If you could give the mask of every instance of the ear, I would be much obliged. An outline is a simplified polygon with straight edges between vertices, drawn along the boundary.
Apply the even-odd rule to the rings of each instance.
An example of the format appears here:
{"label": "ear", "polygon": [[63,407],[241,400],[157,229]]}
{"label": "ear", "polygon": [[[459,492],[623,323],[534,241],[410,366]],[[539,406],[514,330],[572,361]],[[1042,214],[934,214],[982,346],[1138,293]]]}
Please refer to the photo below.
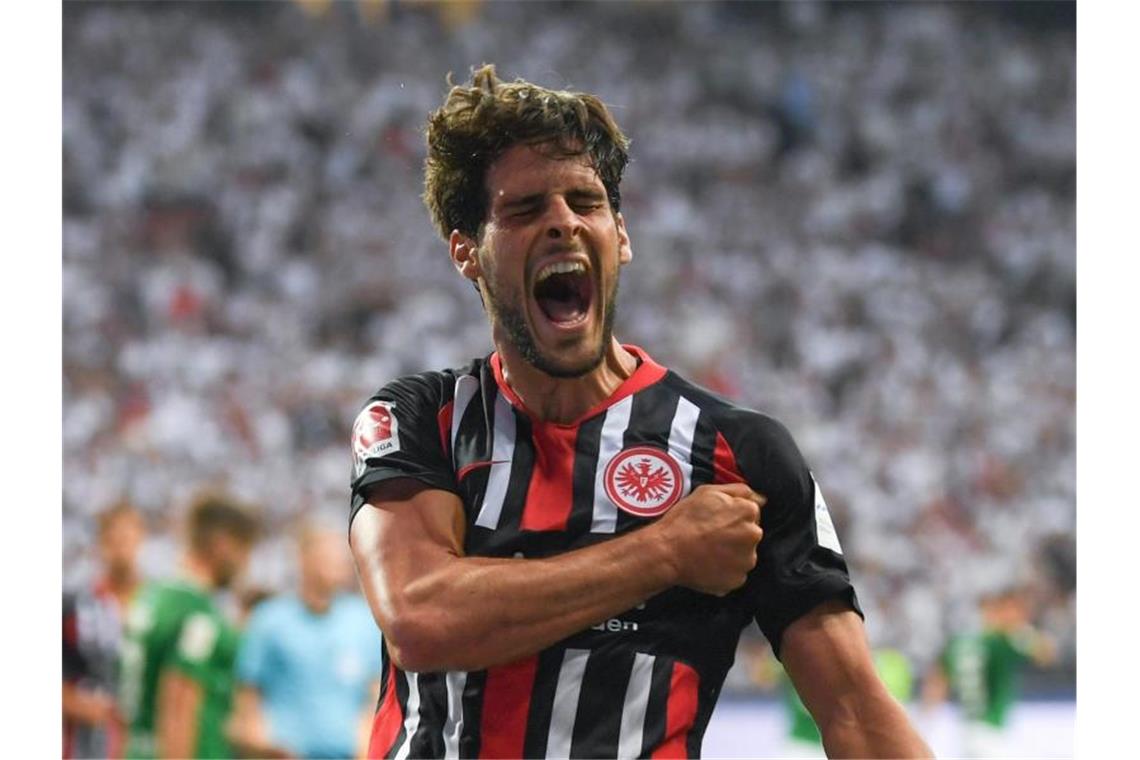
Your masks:
{"label": "ear", "polygon": [[475,241],[457,230],[452,230],[449,239],[449,253],[454,266],[463,277],[476,283],[481,275],[481,271],[478,260],[478,247]]}
{"label": "ear", "polygon": [[633,256],[630,239],[625,226],[624,218],[620,212],[615,214],[615,220],[618,234],[619,250],[619,265],[625,265],[632,261]]}

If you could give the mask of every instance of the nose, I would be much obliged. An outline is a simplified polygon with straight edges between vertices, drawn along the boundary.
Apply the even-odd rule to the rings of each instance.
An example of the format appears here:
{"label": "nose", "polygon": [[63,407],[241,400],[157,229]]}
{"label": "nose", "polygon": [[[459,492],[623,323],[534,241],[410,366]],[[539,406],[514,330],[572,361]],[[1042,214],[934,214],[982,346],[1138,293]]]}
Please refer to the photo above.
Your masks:
{"label": "nose", "polygon": [[581,223],[579,217],[569,205],[564,197],[560,195],[554,195],[549,202],[547,212],[547,236],[552,239],[572,240],[581,229]]}

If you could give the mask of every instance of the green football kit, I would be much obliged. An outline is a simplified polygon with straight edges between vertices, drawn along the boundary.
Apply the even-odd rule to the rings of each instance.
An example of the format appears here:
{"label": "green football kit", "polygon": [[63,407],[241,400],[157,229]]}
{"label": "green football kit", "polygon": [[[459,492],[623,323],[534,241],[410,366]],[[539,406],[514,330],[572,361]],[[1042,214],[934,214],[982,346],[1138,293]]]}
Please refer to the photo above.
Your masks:
{"label": "green football kit", "polygon": [[950,642],[942,657],[942,665],[959,700],[964,717],[971,721],[983,722],[998,729],[1007,725],[1010,708],[1016,700],[1020,668],[1028,660],[1029,644],[1027,637],[1013,636],[998,630],[958,635]]}
{"label": "green football kit", "polygon": [[238,643],[238,630],[227,621],[206,590],[183,580],[148,584],[134,601],[128,614],[121,658],[120,703],[129,725],[126,752],[126,758],[150,759],[156,756],[156,709],[160,678],[163,671],[172,669],[196,682],[203,691],[198,712],[194,758],[226,758],[232,755],[224,733],[234,690],[233,665]]}

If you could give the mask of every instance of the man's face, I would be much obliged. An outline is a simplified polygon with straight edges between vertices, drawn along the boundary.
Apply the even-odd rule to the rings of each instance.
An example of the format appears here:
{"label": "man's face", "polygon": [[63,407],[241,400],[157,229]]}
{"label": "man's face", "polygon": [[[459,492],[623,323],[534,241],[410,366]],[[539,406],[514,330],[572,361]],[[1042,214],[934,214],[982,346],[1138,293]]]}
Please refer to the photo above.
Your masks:
{"label": "man's face", "polygon": [[304,540],[300,550],[300,569],[304,582],[309,582],[326,591],[333,591],[346,588],[352,580],[352,570],[351,559],[342,534],[329,532],[315,532]]}
{"label": "man's face", "polygon": [[112,521],[108,523],[99,538],[99,553],[106,571],[113,576],[125,576],[133,573],[138,553],[145,536],[145,531],[141,517],[134,513],[118,514]]}
{"label": "man's face", "polygon": [[[630,243],[621,216],[612,212],[603,183],[585,156],[560,157],[556,152],[519,144],[509,149],[489,168],[486,179],[489,202],[487,219],[477,249],[477,269],[459,269],[479,283],[496,336],[505,338],[521,358],[544,373],[556,377],[579,377],[599,365],[611,340],[619,267],[631,259]],[[459,263],[453,234],[453,258]]]}
{"label": "man's face", "polygon": [[209,555],[216,587],[223,589],[231,587],[244,570],[251,555],[252,545],[249,541],[223,531],[218,531],[210,538],[209,549]]}

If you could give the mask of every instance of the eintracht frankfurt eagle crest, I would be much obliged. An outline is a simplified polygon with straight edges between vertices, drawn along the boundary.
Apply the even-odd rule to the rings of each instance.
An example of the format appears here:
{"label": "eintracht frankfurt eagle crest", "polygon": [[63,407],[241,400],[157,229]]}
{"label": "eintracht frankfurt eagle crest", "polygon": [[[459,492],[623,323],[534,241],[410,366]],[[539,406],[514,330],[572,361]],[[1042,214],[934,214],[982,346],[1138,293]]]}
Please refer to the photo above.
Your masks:
{"label": "eintracht frankfurt eagle crest", "polygon": [[614,456],[607,466],[604,476],[604,482],[607,495],[614,504],[622,510],[639,517],[653,517],[662,514],[680,499],[683,486],[682,474],[679,466],[667,452],[649,446],[640,446],[627,449]]}

